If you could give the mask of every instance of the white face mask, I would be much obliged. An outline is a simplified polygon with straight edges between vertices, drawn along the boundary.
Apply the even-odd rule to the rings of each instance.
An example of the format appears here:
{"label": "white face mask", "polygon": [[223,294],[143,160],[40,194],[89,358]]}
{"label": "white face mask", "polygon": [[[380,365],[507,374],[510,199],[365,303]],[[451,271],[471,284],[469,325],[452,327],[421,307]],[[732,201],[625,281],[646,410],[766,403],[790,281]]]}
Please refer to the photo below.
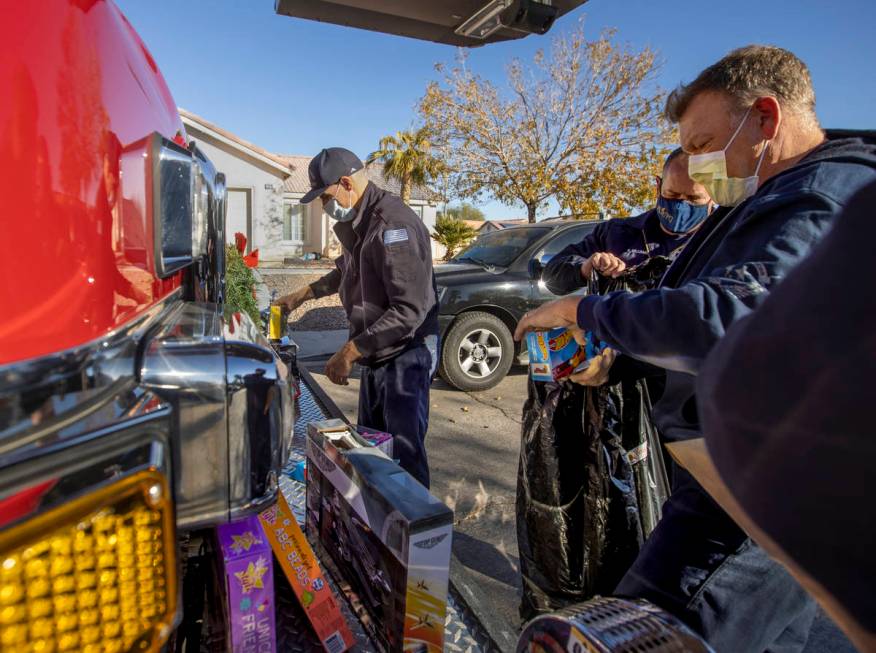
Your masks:
{"label": "white face mask", "polygon": [[740,132],[751,111],[750,107],[727,144],[722,150],[689,156],[689,175],[691,179],[703,185],[709,193],[713,201],[722,206],[734,207],[756,193],[758,185],[758,174],[770,141],[766,141],[760,156],[753,176],[743,178],[735,177],[728,177],[727,173],[725,153]]}
{"label": "white face mask", "polygon": [[[323,209],[325,213],[338,222],[347,222],[351,220],[356,216],[353,211],[354,201],[350,198],[351,203],[349,207],[343,207],[334,197],[326,203]],[[352,191],[348,191],[348,195],[352,195]]]}

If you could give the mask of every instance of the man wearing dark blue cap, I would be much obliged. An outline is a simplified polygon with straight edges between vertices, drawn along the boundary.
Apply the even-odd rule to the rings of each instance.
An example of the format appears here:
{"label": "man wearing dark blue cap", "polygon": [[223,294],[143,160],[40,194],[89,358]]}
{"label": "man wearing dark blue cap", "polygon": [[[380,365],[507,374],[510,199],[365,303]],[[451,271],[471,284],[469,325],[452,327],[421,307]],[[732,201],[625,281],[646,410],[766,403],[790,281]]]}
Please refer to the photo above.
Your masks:
{"label": "man wearing dark blue cap", "polygon": [[361,365],[359,424],[394,435],[394,453],[403,468],[424,485],[429,488],[429,473],[424,443],[428,425],[429,389],[438,362],[438,308],[436,286],[433,273],[430,236],[423,222],[401,199],[369,182],[362,161],[347,149],[334,147],[322,150],[309,164],[310,191],[299,201],[306,204],[320,197],[325,213],[337,222],[333,228],[344,250],[333,271],[302,290],[280,298],[277,303],[291,311],[310,299],[317,299],[338,292],[350,323],[350,339],[326,365],[326,375],[336,384],[346,385],[354,363]]}

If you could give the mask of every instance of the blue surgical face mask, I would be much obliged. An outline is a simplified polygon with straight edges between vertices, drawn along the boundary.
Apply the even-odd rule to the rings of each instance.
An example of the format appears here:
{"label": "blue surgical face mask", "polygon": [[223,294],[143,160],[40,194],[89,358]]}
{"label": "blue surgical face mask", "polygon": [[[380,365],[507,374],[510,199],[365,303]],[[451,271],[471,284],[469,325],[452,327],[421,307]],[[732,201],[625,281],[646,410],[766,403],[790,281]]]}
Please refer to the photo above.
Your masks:
{"label": "blue surgical face mask", "polygon": [[709,215],[709,204],[695,205],[683,200],[670,199],[660,196],[658,199],[656,209],[659,220],[666,230],[678,234],[684,234],[698,227]]}
{"label": "blue surgical face mask", "polygon": [[[347,222],[352,220],[355,216],[353,209],[355,202],[354,203],[350,197],[351,205],[348,207],[341,206],[337,199],[333,198],[326,203],[324,207],[324,212],[338,222]],[[352,191],[349,191],[349,195],[352,195]]]}
{"label": "blue surgical face mask", "polygon": [[353,218],[352,207],[343,207],[338,203],[336,199],[332,198],[329,202],[327,202],[323,211],[333,219],[339,222],[346,222]]}

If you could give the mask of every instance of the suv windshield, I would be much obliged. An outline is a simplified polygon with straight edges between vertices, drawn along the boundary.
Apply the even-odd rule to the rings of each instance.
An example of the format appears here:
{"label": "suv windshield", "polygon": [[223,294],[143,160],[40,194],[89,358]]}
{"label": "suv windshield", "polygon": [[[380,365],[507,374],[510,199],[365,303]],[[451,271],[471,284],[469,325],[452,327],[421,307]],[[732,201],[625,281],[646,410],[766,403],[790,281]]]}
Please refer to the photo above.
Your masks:
{"label": "suv windshield", "polygon": [[524,251],[548,232],[551,229],[547,227],[539,228],[510,228],[481,235],[467,248],[453,258],[452,262],[470,262],[488,267],[507,267]]}

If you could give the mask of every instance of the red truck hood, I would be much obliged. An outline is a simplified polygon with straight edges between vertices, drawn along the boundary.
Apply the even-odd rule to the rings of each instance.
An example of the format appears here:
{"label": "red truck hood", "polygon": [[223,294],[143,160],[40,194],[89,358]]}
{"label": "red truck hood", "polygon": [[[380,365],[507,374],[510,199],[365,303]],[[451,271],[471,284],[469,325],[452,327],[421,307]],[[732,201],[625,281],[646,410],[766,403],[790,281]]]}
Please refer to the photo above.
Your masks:
{"label": "red truck hood", "polygon": [[161,281],[154,276],[152,230],[144,178],[138,178],[136,166],[123,166],[140,141],[154,132],[185,143],[184,129],[167,86],[145,46],[115,5],[107,0],[41,0],[37,2],[7,3],[0,26],[0,141],[0,189],[5,255],[0,258],[0,306],[5,313],[0,320],[0,365],[72,348],[99,338],[136,317],[179,285],[179,277]]}

